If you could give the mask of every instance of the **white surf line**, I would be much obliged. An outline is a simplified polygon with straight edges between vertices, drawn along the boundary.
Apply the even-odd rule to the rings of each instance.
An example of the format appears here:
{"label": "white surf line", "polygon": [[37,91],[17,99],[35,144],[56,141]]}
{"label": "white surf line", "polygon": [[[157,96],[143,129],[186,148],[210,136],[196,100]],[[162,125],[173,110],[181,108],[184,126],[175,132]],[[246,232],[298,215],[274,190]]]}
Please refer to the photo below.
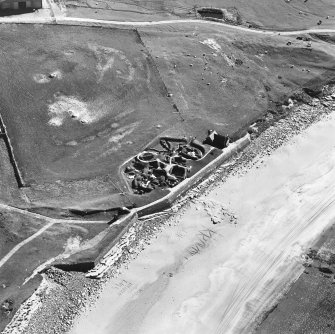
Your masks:
{"label": "white surf line", "polygon": [[187,23],[192,24],[199,24],[217,26],[225,27],[229,29],[242,31],[251,33],[271,35],[282,35],[287,36],[299,34],[318,33],[335,33],[335,28],[330,28],[320,29],[316,28],[291,31],[281,31],[257,30],[241,26],[229,25],[229,24],[212,21],[191,19],[172,20],[152,21],[122,21],[104,20],[84,18],[74,17],[58,17],[55,14],[55,17],[34,18],[14,17],[3,17],[0,19],[0,23],[25,24],[48,24],[71,25],[75,25],[75,23],[80,23],[91,26],[119,26],[142,27],[148,26],[171,25],[183,24]]}
{"label": "white surf line", "polygon": [[35,233],[15,246],[9,253],[0,260],[0,268],[15,254],[18,250],[31,241],[40,235],[53,225],[54,225],[54,222],[50,222],[52,223],[49,223],[43,227]]}

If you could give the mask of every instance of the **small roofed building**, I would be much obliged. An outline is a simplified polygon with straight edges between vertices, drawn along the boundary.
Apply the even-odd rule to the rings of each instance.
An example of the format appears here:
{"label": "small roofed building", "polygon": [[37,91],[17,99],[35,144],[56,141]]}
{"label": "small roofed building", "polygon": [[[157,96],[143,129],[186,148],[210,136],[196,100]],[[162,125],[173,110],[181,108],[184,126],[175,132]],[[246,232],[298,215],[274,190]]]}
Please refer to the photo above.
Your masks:
{"label": "small roofed building", "polygon": [[207,137],[203,143],[214,147],[220,149],[222,149],[228,146],[230,141],[229,137],[218,134],[215,130],[210,130],[208,131],[208,135]]}
{"label": "small roofed building", "polygon": [[22,11],[32,9],[41,9],[42,7],[42,0],[0,0],[0,11],[13,11],[17,10],[18,11]]}

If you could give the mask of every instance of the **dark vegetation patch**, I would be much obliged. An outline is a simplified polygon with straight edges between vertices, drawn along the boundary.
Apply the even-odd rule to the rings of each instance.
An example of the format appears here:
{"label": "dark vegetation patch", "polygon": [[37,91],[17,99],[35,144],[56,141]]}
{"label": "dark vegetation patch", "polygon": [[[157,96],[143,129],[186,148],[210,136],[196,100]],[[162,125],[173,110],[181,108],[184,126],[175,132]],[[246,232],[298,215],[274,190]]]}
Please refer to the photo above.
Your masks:
{"label": "dark vegetation patch", "polygon": [[333,227],[324,232],[315,246],[306,254],[309,259],[306,263],[306,270],[292,286],[288,292],[279,302],[274,310],[266,314],[255,334],[272,333],[316,333],[314,332],[329,334],[335,332],[335,325],[334,321],[335,315],[334,305],[335,301],[335,288],[334,290],[335,279],[334,275],[335,269],[335,251],[334,247],[335,231]]}
{"label": "dark vegetation patch", "polygon": [[333,269],[332,271],[329,267],[319,267],[319,271],[326,274],[331,274],[333,273]]}
{"label": "dark vegetation patch", "polygon": [[30,13],[33,13],[34,11],[34,9],[28,8],[24,9],[1,9],[0,12],[0,17],[4,17],[8,16],[19,15]]}
{"label": "dark vegetation patch", "polygon": [[220,19],[218,20],[223,20],[224,16],[223,15],[222,9],[218,9],[209,7],[210,8],[201,8],[197,10],[197,12],[200,16],[201,18],[205,18],[205,19],[209,18]]}
{"label": "dark vegetation patch", "polygon": [[222,22],[235,25],[240,25],[243,23],[241,15],[235,7],[229,8],[220,8],[206,7],[202,7],[197,9],[197,11],[198,17],[203,19],[215,21]]}
{"label": "dark vegetation patch", "polygon": [[335,35],[329,34],[310,34],[310,35],[312,38],[320,40],[331,44],[335,44]]}
{"label": "dark vegetation patch", "polygon": [[85,273],[94,268],[95,265],[94,262],[76,262],[78,263],[68,264],[55,264],[54,267],[59,269],[63,271],[70,271],[83,272]]}

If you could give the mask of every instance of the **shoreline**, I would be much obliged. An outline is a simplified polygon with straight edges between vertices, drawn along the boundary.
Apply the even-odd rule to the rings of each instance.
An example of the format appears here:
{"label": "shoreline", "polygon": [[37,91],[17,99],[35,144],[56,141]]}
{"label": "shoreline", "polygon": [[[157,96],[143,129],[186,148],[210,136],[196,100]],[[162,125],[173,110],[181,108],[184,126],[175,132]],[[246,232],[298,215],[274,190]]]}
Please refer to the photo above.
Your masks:
{"label": "shoreline", "polygon": [[[98,301],[90,312],[83,313],[76,321],[71,334],[97,333],[183,333],[187,331],[191,333],[250,333],[247,329],[259,314],[272,303],[273,297],[280,297],[285,287],[297,278],[302,271],[306,248],[316,241],[324,228],[331,224],[335,213],[334,205],[327,209],[333,193],[328,185],[334,176],[333,172],[327,173],[328,169],[334,166],[334,155],[328,156],[333,150],[334,115],[331,115],[279,149],[270,157],[260,161],[246,175],[230,177],[223,183],[215,185],[209,193],[194,199],[177,218],[170,220],[171,226],[167,226],[147,248],[125,266],[118,277],[107,282]],[[282,122],[280,127],[274,128],[268,132],[278,130],[274,137],[278,139],[287,123]],[[295,118],[292,125],[296,125],[299,120]],[[304,118],[311,116],[305,113]]]}
{"label": "shoreline", "polygon": [[[60,302],[55,302],[57,299],[57,294],[63,294],[62,285],[58,292],[52,293],[41,298],[44,300],[40,308],[38,313],[32,314],[30,323],[28,328],[24,329],[24,333],[48,333],[44,329],[54,330],[53,333],[64,333],[70,328],[75,316],[83,312],[86,303],[90,300],[89,304],[92,304],[98,298],[99,292],[110,277],[115,277],[119,272],[120,267],[126,269],[129,258],[136,258],[141,249],[145,248],[145,243],[149,243],[157,235],[159,230],[177,220],[178,215],[185,211],[191,201],[201,194],[205,194],[216,187],[216,182],[224,182],[231,175],[247,173],[252,165],[262,164],[262,157],[272,154],[271,152],[313,124],[319,121],[335,110],[334,107],[325,107],[320,101],[314,106],[301,105],[296,107],[298,111],[291,112],[286,118],[280,120],[273,126],[264,131],[255,139],[251,143],[243,152],[239,157],[233,157],[224,165],[220,167],[210,176],[176,202],[171,212],[172,218],[167,219],[163,218],[151,219],[149,226],[142,222],[142,228],[139,232],[134,241],[134,246],[130,245],[125,253],[110,271],[109,275],[101,281],[94,281],[92,293],[80,298],[79,308],[69,307],[69,302],[60,298]],[[72,292],[69,291],[74,301],[82,291],[80,287],[75,288],[76,283],[86,281],[82,274],[65,273],[58,270],[51,269],[48,273],[44,274],[50,282],[55,281],[54,276],[64,277],[73,281]],[[66,323],[62,317],[52,319],[51,323],[43,317],[51,311],[57,303],[60,303],[67,314]],[[12,326],[7,326],[3,334],[14,333],[17,328],[17,333],[22,332],[15,323],[15,314]],[[47,321],[47,327],[37,328],[37,324],[42,321]]]}

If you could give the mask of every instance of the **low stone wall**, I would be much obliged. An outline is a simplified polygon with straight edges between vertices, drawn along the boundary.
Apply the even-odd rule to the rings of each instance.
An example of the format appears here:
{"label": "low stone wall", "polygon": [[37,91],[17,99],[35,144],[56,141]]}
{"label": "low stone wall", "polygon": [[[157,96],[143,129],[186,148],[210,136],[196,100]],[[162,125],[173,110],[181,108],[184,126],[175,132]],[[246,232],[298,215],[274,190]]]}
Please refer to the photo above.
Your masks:
{"label": "low stone wall", "polygon": [[14,151],[9,138],[5,124],[3,121],[1,114],[0,117],[0,128],[1,136],[3,139],[6,145],[10,162],[13,168],[15,177],[17,181],[19,187],[24,187],[25,183],[20,171],[18,167],[18,165],[14,155]]}
{"label": "low stone wall", "polygon": [[[118,225],[122,225],[122,229],[118,234],[117,236],[108,236],[108,235],[103,239],[104,247],[100,252],[98,257],[95,260],[95,264],[98,264],[105,256],[110,250],[111,248],[115,247],[120,239],[128,232],[129,228],[132,224],[137,221],[138,216],[136,212],[131,212],[116,222]],[[113,239],[109,241],[108,239]]]}
{"label": "low stone wall", "polygon": [[191,177],[185,180],[172,189],[170,193],[164,197],[154,202],[139,208],[136,211],[139,217],[161,211],[171,206],[171,205],[177,198],[203,179],[211,173],[217,168],[225,161],[238,152],[243,150],[250,142],[250,134],[245,135],[245,136],[233,143],[223,150],[223,153],[221,154],[215,159],[209,163],[203,168]]}
{"label": "low stone wall", "polygon": [[223,150],[223,153],[190,178],[182,182],[170,191],[171,192],[163,198],[147,205],[133,210],[130,214],[123,218],[124,221],[115,223],[126,223],[122,235],[115,237],[113,242],[108,247],[109,251],[99,255],[99,258],[94,262],[98,264],[92,270],[87,273],[87,277],[100,278],[107,272],[108,268],[114,264],[121,256],[124,248],[136,238],[138,227],[137,217],[143,216],[164,210],[170,207],[175,200],[211,173],[223,163],[235,154],[243,150],[250,142],[250,135],[248,134],[234,143],[233,143]]}
{"label": "low stone wall", "polygon": [[140,228],[140,224],[138,224],[137,215],[129,214],[125,219],[127,220],[127,224],[120,235],[116,237],[114,235],[114,239],[113,244],[108,246],[108,251],[101,255],[95,262],[96,266],[85,275],[88,277],[97,278],[101,278],[114,263],[119,260],[122,255],[129,245],[135,240],[137,235]]}

